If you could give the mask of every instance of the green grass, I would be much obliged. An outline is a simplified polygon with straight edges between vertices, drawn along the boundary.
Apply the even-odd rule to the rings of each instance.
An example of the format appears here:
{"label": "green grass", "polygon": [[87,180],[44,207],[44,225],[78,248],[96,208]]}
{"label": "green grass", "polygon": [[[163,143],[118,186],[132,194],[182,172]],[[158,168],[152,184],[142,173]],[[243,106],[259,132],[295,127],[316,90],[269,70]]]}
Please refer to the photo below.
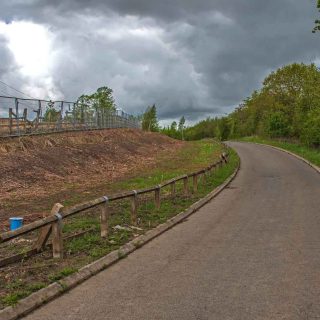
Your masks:
{"label": "green grass", "polygon": [[320,166],[320,149],[317,149],[306,146],[301,144],[295,143],[284,142],[275,140],[261,138],[256,136],[252,136],[254,137],[245,137],[237,140],[241,141],[259,143],[270,145],[282,148],[289,151],[294,153],[306,159],[312,163],[318,166]]}
{"label": "green grass", "polygon": [[138,170],[132,173],[129,177],[113,183],[107,182],[102,183],[101,185],[95,186],[84,194],[70,192],[70,197],[62,202],[64,206],[71,206],[90,199],[93,197],[120,192],[127,190],[140,189],[150,187],[161,183],[165,181],[183,174],[189,173],[200,169],[204,167],[208,164],[214,161],[221,152],[223,148],[221,144],[211,139],[204,139],[204,140],[188,142],[186,145],[177,152],[173,150],[172,154],[162,154],[157,160],[153,167],[147,169]]}
{"label": "green grass", "polygon": [[59,280],[63,278],[76,272],[77,272],[77,268],[67,267],[56,273],[49,275],[48,278],[51,282],[54,282]]}
{"label": "green grass", "polygon": [[24,298],[28,296],[32,293],[46,287],[46,283],[35,283],[27,284],[19,280],[13,283],[9,288],[11,292],[5,296],[1,299],[2,303],[7,306],[12,306],[16,304],[19,300]]}

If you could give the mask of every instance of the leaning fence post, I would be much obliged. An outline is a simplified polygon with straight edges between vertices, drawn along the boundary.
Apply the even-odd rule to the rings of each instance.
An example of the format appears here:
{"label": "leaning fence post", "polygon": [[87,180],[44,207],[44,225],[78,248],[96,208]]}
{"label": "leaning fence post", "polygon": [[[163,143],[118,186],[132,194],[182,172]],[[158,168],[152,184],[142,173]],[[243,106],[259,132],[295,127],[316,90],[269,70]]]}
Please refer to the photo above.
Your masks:
{"label": "leaning fence post", "polygon": [[160,186],[157,186],[156,190],[155,188],[155,204],[157,209],[160,209],[160,190],[161,190]]}
{"label": "leaning fence post", "polygon": [[102,204],[100,217],[101,227],[101,237],[104,238],[108,236],[108,224],[109,212],[109,208],[108,204],[109,200],[107,196],[104,196],[105,202]]}
{"label": "leaning fence post", "polygon": [[[39,234],[38,238],[34,244],[32,249],[36,249],[38,253],[39,252],[44,248],[49,237],[51,233],[52,229],[52,225],[51,224],[41,228]],[[57,204],[54,205],[50,213],[49,214],[45,214],[44,217],[46,217],[50,215],[54,215],[60,211],[61,205],[57,203]]]}
{"label": "leaning fence post", "polygon": [[52,242],[53,258],[59,258],[57,259],[63,258],[64,255],[63,248],[62,225],[62,217],[60,213],[59,212],[63,207],[64,206],[58,203],[56,205],[55,203],[56,211],[54,215],[58,218],[57,219],[53,224],[52,222]]}
{"label": "leaning fence post", "polygon": [[198,189],[198,176],[199,175],[195,174],[193,176],[193,192],[196,193]]}
{"label": "leaning fence post", "polygon": [[134,194],[131,198],[131,221],[132,225],[136,226],[137,224],[137,211],[138,207],[137,196],[137,191],[135,190],[133,190]]}

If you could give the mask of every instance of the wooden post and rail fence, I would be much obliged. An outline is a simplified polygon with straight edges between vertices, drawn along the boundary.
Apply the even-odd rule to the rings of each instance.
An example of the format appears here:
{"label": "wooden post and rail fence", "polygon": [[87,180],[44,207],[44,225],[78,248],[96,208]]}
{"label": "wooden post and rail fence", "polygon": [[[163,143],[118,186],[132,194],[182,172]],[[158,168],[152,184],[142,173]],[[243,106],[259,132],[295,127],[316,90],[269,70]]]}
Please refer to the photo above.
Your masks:
{"label": "wooden post and rail fence", "polygon": [[183,184],[182,190],[185,195],[189,195],[189,179],[192,178],[194,194],[198,191],[198,181],[201,176],[205,183],[206,175],[217,168],[228,162],[228,153],[222,153],[219,160],[206,168],[190,174],[177,177],[164,182],[156,186],[151,187],[139,190],[134,190],[107,196],[103,196],[94,200],[79,204],[69,208],[65,208],[61,204],[56,203],[49,214],[43,218],[21,227],[18,229],[0,234],[0,244],[4,243],[34,231],[40,229],[38,237],[34,243],[33,248],[26,256],[30,256],[43,251],[51,234],[52,242],[52,252],[53,258],[57,258],[61,259],[64,255],[62,229],[63,219],[70,217],[89,209],[100,206],[101,210],[100,216],[101,236],[104,238],[108,236],[109,222],[110,212],[109,207],[109,203],[118,200],[129,198],[131,203],[131,221],[132,225],[137,226],[138,206],[138,196],[141,195],[154,192],[154,198],[155,206],[158,210],[161,205],[161,189],[168,186],[171,186],[171,194],[173,198],[176,196],[176,183],[182,180]]}

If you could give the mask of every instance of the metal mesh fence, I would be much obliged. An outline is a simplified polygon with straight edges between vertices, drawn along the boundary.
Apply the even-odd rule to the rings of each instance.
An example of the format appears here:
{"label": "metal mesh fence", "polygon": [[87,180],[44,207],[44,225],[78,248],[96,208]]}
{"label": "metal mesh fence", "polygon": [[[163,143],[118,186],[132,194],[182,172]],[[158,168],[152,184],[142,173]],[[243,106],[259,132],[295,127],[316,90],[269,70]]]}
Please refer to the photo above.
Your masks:
{"label": "metal mesh fence", "polygon": [[42,133],[60,131],[82,130],[112,128],[141,128],[141,122],[135,117],[126,113],[121,110],[112,110],[82,103],[69,102],[65,101],[52,101],[28,99],[4,96],[0,96],[0,136],[14,136],[35,133]]}

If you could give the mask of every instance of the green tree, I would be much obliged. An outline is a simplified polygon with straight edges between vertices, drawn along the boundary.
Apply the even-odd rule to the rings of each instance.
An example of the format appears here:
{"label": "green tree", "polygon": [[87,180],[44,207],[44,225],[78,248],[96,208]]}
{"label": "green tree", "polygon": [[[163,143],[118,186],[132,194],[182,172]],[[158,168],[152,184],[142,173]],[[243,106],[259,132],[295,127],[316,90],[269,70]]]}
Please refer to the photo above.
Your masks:
{"label": "green tree", "polygon": [[177,131],[177,123],[178,122],[174,121],[171,123],[170,130],[174,132]]}
{"label": "green tree", "polygon": [[320,108],[318,107],[319,108],[315,108],[309,112],[306,118],[305,125],[302,131],[301,138],[302,141],[308,145],[320,146]]}
{"label": "green tree", "polygon": [[155,132],[159,131],[159,126],[158,124],[156,106],[154,105],[148,107],[147,108],[142,117],[142,129],[146,131],[151,131]]}
{"label": "green tree", "polygon": [[184,140],[184,134],[185,124],[185,120],[184,116],[182,116],[179,121],[178,129],[181,135],[181,139]]}
{"label": "green tree", "polygon": [[115,111],[116,110],[116,106],[115,101],[113,97],[113,90],[106,86],[97,89],[97,91],[90,96],[88,97],[91,99],[94,106],[97,110],[111,111]]}
{"label": "green tree", "polygon": [[50,100],[47,104],[47,107],[45,113],[43,117],[43,120],[46,122],[57,122],[59,120],[60,116],[60,111],[55,110],[54,106],[54,102]]}
{"label": "green tree", "polygon": [[[315,33],[320,30],[320,20],[318,19],[315,20],[315,25],[312,31],[314,33]],[[317,0],[317,8],[319,12],[320,10],[320,0]]]}
{"label": "green tree", "polygon": [[82,124],[86,121],[97,121],[99,125],[102,125],[103,120],[106,114],[110,113],[114,113],[116,109],[116,105],[113,96],[113,91],[109,87],[105,86],[97,89],[97,91],[89,95],[85,94],[81,95],[77,100],[75,111],[76,120],[77,118]]}

